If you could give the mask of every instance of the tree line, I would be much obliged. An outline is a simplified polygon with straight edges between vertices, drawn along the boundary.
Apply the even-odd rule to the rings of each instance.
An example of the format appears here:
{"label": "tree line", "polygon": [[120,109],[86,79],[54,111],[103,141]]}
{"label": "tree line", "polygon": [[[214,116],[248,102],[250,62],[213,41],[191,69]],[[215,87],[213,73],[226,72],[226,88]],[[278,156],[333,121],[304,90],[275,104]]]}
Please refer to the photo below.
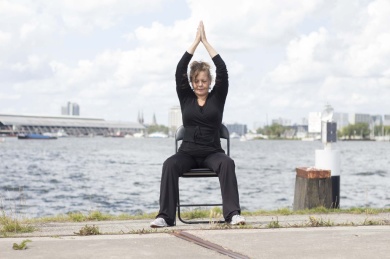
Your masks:
{"label": "tree line", "polygon": [[[342,128],[337,130],[337,137],[340,139],[369,139],[372,132],[371,131],[368,123],[358,123],[354,124],[351,124]],[[273,123],[272,125],[268,125],[261,128],[261,127],[256,130],[256,133],[268,136],[273,139],[280,139],[285,138],[288,132],[292,130],[291,126],[284,126],[277,123]],[[149,125],[147,128],[147,133],[150,134],[156,132],[162,132],[168,135],[169,131],[169,128],[163,125]],[[390,126],[375,126],[373,130],[373,135],[376,136],[390,135]]]}
{"label": "tree line", "polygon": [[371,135],[376,136],[382,136],[389,135],[390,133],[390,126],[374,126],[373,130],[370,129],[368,123],[357,123],[355,124],[351,124],[345,127],[338,131],[338,134],[337,132],[339,138],[350,139],[358,138],[365,139],[369,139]]}
{"label": "tree line", "polygon": [[[351,124],[342,128],[337,130],[337,137],[340,139],[369,139],[372,132],[371,131],[368,123],[358,123],[354,124]],[[277,139],[280,138],[284,138],[287,134],[285,133],[291,130],[291,126],[284,126],[277,123],[273,123],[272,125],[268,125],[261,128],[259,128],[255,131],[259,134],[267,135],[271,138]],[[373,130],[373,135],[377,136],[390,135],[390,126],[375,126]]]}

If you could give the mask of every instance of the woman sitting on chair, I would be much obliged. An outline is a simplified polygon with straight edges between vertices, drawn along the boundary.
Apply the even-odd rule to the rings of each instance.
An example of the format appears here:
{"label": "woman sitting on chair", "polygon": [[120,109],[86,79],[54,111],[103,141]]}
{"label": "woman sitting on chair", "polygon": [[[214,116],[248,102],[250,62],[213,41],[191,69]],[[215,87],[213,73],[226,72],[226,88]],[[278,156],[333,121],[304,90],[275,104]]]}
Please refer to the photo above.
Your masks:
{"label": "woman sitting on chair", "polygon": [[[193,168],[204,167],[209,168],[217,173],[220,182],[223,204],[223,215],[226,222],[234,225],[245,224],[245,220],[240,214],[239,198],[234,161],[227,155],[221,147],[219,132],[222,121],[225,102],[228,91],[228,75],[225,63],[220,56],[209,43],[206,37],[202,20],[198,27],[195,40],[179,61],[176,72],[176,89],[180,103],[185,131],[183,141],[177,153],[166,160],[163,165],[160,192],[160,210],[155,220],[151,222],[150,227],[165,227],[175,225],[178,187],[178,178],[186,172]],[[216,66],[216,78],[214,88],[210,91],[211,80],[210,65],[204,62],[193,61],[190,66],[190,74],[191,88],[187,73],[188,65],[200,41],[202,42]]]}

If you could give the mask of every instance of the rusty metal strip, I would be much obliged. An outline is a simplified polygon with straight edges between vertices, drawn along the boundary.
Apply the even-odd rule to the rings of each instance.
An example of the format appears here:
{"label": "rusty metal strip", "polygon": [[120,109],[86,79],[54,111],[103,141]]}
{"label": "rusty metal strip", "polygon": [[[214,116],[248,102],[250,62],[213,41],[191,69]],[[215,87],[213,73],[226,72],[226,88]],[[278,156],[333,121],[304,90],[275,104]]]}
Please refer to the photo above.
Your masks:
{"label": "rusty metal strip", "polygon": [[182,239],[196,244],[209,249],[215,251],[232,258],[241,259],[249,259],[249,257],[238,253],[227,249],[221,246],[202,239],[194,235],[187,233],[183,231],[174,231],[172,234],[177,237]]}

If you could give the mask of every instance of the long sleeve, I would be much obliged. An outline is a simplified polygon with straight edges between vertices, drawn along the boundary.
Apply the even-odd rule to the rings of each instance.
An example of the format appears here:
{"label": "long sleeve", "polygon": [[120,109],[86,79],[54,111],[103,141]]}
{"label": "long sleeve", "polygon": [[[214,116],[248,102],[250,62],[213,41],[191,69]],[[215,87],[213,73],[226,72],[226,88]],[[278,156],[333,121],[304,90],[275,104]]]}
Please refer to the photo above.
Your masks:
{"label": "long sleeve", "polygon": [[229,82],[228,81],[228,73],[227,68],[225,63],[219,54],[212,59],[216,68],[216,76],[215,85],[213,89],[216,93],[219,99],[225,101],[226,97],[228,93]]}
{"label": "long sleeve", "polygon": [[180,103],[182,103],[185,98],[188,94],[193,93],[193,92],[189,83],[187,72],[188,68],[188,65],[193,56],[187,52],[184,53],[184,54],[177,65],[175,77],[176,81],[176,89]]}

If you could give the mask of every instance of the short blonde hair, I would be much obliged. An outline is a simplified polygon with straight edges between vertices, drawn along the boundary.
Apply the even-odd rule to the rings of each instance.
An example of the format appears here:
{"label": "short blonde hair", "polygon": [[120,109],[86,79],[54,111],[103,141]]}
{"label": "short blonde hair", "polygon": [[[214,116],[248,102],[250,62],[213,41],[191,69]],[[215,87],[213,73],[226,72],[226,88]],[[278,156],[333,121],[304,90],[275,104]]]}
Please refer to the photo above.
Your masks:
{"label": "short blonde hair", "polygon": [[190,66],[190,79],[191,83],[192,83],[201,71],[206,72],[207,75],[210,81],[212,81],[212,78],[210,70],[210,66],[207,62],[199,61],[193,61]]}

